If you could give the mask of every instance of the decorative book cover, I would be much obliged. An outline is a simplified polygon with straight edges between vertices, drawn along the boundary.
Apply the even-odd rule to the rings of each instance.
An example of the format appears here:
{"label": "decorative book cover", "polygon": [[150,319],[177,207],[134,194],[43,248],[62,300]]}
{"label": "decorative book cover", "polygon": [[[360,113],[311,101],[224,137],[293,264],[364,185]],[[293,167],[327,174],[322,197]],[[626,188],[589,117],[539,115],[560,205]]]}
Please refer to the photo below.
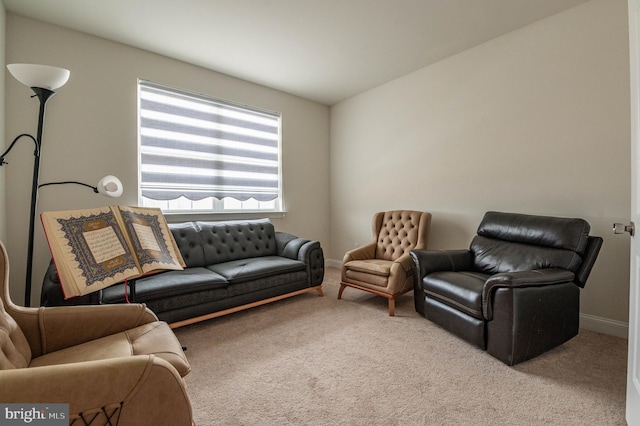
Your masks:
{"label": "decorative book cover", "polygon": [[65,298],[87,294],[125,280],[169,269],[183,269],[184,262],[163,215],[161,209],[119,206],[70,211],[46,212],[41,214],[41,219],[53,259],[58,271]]}

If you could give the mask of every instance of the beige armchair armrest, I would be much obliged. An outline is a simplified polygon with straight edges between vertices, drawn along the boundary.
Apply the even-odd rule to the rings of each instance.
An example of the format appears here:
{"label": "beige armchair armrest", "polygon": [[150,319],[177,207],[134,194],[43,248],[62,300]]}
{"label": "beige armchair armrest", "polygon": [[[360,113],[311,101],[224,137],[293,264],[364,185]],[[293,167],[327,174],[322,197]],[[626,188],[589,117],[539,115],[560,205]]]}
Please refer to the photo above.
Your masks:
{"label": "beige armchair armrest", "polygon": [[375,258],[376,243],[370,243],[351,250],[345,253],[343,260],[343,264],[350,261],[355,260],[362,260],[371,259]]}
{"label": "beige armchair armrest", "polygon": [[412,260],[409,253],[401,256],[393,262],[390,271],[388,292],[391,294],[396,294],[405,291],[410,284],[412,288],[413,282],[411,278],[413,273],[412,264]]}
{"label": "beige armchair armrest", "polygon": [[412,274],[413,272],[412,265],[412,261],[409,253],[403,255],[394,261],[394,265],[392,267],[392,274],[394,270],[395,269],[400,268],[402,269],[397,271],[399,272],[403,272],[406,274]]}
{"label": "beige armchair armrest", "polygon": [[104,420],[95,424],[107,424],[106,420],[110,415],[112,424],[129,425],[143,424],[166,425],[191,425],[192,409],[183,381],[172,366],[167,362],[152,355],[141,355],[132,357],[28,368],[0,371],[0,401],[7,403],[69,403],[70,420],[82,416],[89,419],[96,415]]}
{"label": "beige armchair armrest", "polygon": [[[343,265],[350,261],[357,260],[361,260],[372,259],[375,257],[375,253],[376,243],[369,243],[369,244],[356,248],[346,252],[343,258]],[[346,272],[345,268],[342,268],[342,279],[344,282],[346,278],[345,274]]]}

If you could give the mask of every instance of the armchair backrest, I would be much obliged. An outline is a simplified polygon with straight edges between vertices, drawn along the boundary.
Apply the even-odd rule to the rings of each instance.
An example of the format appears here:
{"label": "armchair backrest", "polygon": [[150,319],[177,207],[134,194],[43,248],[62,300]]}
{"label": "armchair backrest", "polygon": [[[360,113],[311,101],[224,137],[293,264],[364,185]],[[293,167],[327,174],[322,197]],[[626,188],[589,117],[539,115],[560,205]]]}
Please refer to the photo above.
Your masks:
{"label": "armchair backrest", "polygon": [[577,218],[565,218],[496,212],[487,212],[479,226],[470,248],[474,255],[474,265],[477,270],[490,274],[556,267],[566,269],[576,274],[575,283],[583,287],[602,242],[598,237],[589,237],[590,225],[585,220]]}
{"label": "armchair backrest", "polygon": [[372,221],[372,227],[373,233],[376,243],[376,249],[375,258],[393,261],[415,249],[426,249],[430,227],[431,218],[431,214],[426,212],[407,210],[395,210],[397,211],[380,212],[375,214]]}
{"label": "armchair backrest", "polygon": [[2,294],[0,298],[0,370],[19,368],[24,368],[28,366],[31,361],[32,353],[28,342],[23,332],[13,318],[5,308],[5,299],[8,294],[9,263],[4,245],[0,242],[0,282]]}

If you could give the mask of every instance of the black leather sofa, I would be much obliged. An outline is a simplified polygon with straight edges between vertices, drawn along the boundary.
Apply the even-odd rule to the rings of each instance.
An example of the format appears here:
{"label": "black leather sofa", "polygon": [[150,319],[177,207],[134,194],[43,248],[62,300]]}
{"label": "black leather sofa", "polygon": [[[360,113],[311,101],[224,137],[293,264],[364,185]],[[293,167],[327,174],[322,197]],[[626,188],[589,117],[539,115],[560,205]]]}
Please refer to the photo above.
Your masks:
{"label": "black leather sofa", "polygon": [[468,250],[411,250],[414,270],[414,299],[416,312],[509,365],[530,359],[569,340],[578,333],[580,288],[584,287],[602,244],[602,238],[589,236],[590,225],[582,219],[527,215],[514,213],[487,212],[481,222]]}
{"label": "black leather sofa", "polygon": [[237,311],[314,290],[322,296],[321,286],[324,275],[324,255],[319,242],[297,237],[283,232],[276,232],[272,223],[267,219],[260,220],[174,223],[169,225],[187,267],[180,271],[168,271],[138,279],[127,289],[130,293],[125,294],[125,284],[117,284],[84,296],[64,300],[55,266],[51,264],[44,278],[41,299],[41,306],[126,303],[127,299],[140,303],[145,303],[159,318],[175,327]]}

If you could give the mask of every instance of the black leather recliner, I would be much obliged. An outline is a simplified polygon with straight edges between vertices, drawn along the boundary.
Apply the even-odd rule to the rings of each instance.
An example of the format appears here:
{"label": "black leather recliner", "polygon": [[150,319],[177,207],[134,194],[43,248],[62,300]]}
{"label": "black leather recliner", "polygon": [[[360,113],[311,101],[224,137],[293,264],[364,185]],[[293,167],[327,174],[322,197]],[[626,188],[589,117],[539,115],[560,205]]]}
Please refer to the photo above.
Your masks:
{"label": "black leather recliner", "polygon": [[584,219],[564,218],[487,211],[468,250],[411,250],[414,270],[414,299],[417,312],[465,340],[483,349],[509,366],[532,358],[569,340],[578,333],[580,288],[584,287],[603,242],[602,238],[589,236],[590,226]]}

